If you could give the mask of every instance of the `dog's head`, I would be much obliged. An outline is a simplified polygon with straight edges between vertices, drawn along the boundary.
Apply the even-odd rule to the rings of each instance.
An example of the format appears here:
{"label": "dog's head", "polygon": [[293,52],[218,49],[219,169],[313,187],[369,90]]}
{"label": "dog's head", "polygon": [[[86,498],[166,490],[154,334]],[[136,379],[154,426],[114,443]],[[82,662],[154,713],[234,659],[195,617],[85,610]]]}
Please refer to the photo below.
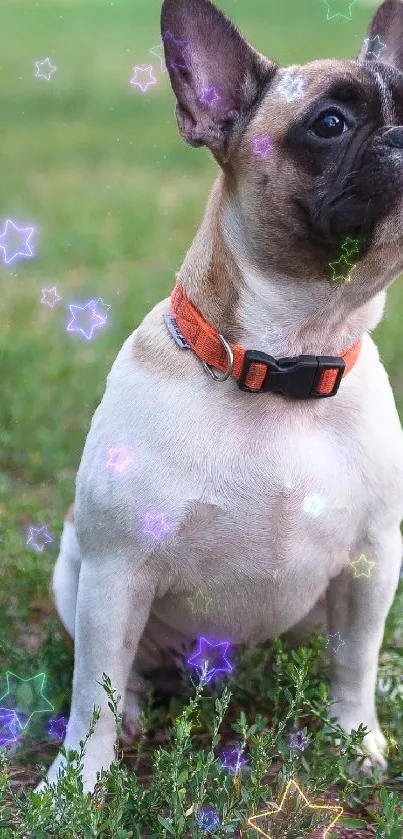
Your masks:
{"label": "dog's head", "polygon": [[328,263],[341,259],[341,265],[358,264],[375,277],[382,273],[382,279],[372,281],[372,295],[394,279],[403,268],[403,45],[403,1],[385,0],[376,13],[357,60],[322,60],[281,68],[255,51],[242,37],[236,28],[209,0],[164,0],[161,21],[166,62],[177,101],[177,120],[182,138],[192,146],[207,145],[224,171],[234,242],[255,268],[265,272],[274,266],[283,276],[306,280],[313,279],[334,280]]}

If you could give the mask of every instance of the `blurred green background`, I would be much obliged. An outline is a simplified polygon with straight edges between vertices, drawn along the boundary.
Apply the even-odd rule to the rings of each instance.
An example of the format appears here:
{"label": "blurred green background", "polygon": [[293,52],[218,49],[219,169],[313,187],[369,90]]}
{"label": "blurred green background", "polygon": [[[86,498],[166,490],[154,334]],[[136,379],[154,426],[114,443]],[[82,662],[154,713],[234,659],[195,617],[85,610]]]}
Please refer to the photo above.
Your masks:
{"label": "blurred green background", "polygon": [[[145,0],[2,0],[0,8],[0,86],[2,129],[0,149],[0,231],[7,217],[36,228],[36,257],[0,266],[0,468],[1,578],[4,632],[13,632],[12,618],[22,618],[35,592],[47,585],[61,527],[64,507],[74,498],[74,478],[91,417],[102,395],[107,374],[122,343],[156,302],[170,293],[175,275],[200,221],[217,166],[205,149],[190,149],[179,139],[168,76],[148,50],[160,43],[159,23],[160,1]],[[355,58],[373,10],[356,2],[351,19],[326,20],[327,8],[322,0],[221,0],[220,5],[257,49],[285,65],[321,57]],[[403,408],[403,350],[399,340],[403,289],[398,281],[389,294],[387,313],[376,338],[391,378],[400,412]],[[100,297],[110,306],[107,328],[97,331],[92,341],[66,331],[69,304]],[[55,541],[43,555],[26,550],[27,526],[48,523]],[[154,65],[158,83],[143,94],[129,84],[133,65]],[[35,77],[34,62],[49,56],[58,69],[49,82]],[[40,303],[41,288],[55,286],[63,299],[53,310]]]}

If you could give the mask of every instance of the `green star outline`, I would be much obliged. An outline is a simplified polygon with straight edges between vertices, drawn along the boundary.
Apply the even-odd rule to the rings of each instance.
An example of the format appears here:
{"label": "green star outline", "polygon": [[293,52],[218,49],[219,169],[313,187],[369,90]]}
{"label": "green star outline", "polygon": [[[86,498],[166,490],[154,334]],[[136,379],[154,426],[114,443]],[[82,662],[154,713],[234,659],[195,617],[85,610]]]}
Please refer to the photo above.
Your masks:
{"label": "green star outline", "polygon": [[[5,693],[0,698],[0,710],[14,711],[21,729],[23,730],[27,727],[32,717],[36,713],[43,713],[49,711],[54,711],[54,707],[42,693],[46,676],[43,672],[31,677],[24,679],[11,671],[6,671],[7,689]],[[10,695],[12,691],[12,684],[10,687],[10,676],[22,683],[35,682],[41,678],[42,678],[40,688],[35,684],[34,694],[39,694],[39,696],[48,707],[33,711],[24,725],[20,722],[19,713],[23,714],[23,711],[19,712],[18,709],[8,707],[1,704],[3,699]]]}
{"label": "green star outline", "polygon": [[[352,274],[354,271],[356,266],[347,260],[346,256],[342,255],[339,259],[328,264],[333,274],[332,279],[333,282],[350,282]],[[349,269],[346,277],[344,270],[342,274],[342,263],[344,263],[344,268],[348,267]],[[336,265],[340,267],[339,273],[337,273]]]}
{"label": "green star outline", "polygon": [[[353,6],[358,0],[349,0],[351,1],[345,0],[345,4],[349,6],[348,7],[349,16],[340,12],[336,12],[336,14],[332,15],[330,13],[330,7],[331,3],[327,0],[323,0],[323,1],[327,7],[327,21],[329,21],[336,18],[336,17],[340,17],[352,21],[352,15],[351,11]],[[335,0],[331,0],[332,3]]]}
{"label": "green star outline", "polygon": [[358,255],[360,248],[360,244],[359,239],[355,238],[350,235],[347,235],[341,245],[340,249],[343,255],[347,257],[352,257],[350,256]]}

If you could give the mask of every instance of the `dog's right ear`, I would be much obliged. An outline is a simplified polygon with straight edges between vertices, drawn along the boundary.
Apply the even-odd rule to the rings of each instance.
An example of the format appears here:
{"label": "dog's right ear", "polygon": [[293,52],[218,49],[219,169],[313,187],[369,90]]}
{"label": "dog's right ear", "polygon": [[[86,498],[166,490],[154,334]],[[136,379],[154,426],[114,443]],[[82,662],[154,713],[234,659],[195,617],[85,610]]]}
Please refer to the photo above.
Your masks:
{"label": "dog's right ear", "polygon": [[375,13],[368,30],[368,36],[365,40],[358,57],[360,61],[368,60],[373,61],[379,61],[386,64],[403,73],[403,0],[384,0]]}
{"label": "dog's right ear", "polygon": [[167,67],[178,105],[176,110],[179,129],[184,141],[193,146],[207,145],[220,162],[227,161],[230,139],[245,127],[276,72],[276,65],[257,53],[242,37],[234,25],[208,0],[164,0],[161,15],[161,29]]}

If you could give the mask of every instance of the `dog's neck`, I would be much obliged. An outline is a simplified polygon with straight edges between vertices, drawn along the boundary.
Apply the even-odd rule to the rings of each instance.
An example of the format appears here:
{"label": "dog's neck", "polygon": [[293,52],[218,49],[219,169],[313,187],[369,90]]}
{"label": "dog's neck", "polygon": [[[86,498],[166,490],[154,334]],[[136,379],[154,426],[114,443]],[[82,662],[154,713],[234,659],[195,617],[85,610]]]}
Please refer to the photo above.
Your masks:
{"label": "dog's neck", "polygon": [[310,282],[296,281],[277,275],[273,259],[273,269],[264,275],[247,263],[244,233],[233,202],[225,185],[224,175],[220,175],[212,190],[203,221],[177,276],[188,296],[209,324],[220,331],[227,339],[247,349],[261,350],[277,358],[302,354],[334,355],[349,347],[366,332],[375,328],[382,315],[386,291],[378,291],[366,301],[362,299],[362,287],[356,288],[353,283],[333,286],[322,279]]}

